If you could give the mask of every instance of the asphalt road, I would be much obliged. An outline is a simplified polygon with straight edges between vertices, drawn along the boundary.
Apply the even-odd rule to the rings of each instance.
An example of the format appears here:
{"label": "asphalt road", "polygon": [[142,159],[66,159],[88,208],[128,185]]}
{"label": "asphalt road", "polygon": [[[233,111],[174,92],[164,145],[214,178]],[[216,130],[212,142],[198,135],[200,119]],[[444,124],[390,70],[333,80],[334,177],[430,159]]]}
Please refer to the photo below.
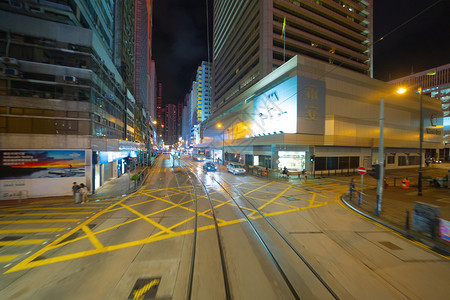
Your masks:
{"label": "asphalt road", "polygon": [[[450,263],[448,259],[362,218],[342,205],[338,198],[347,190],[347,184],[325,179],[291,182],[275,181],[249,176],[237,176],[230,174],[222,167],[216,172],[205,173],[201,168],[202,164],[185,157],[183,167],[178,167],[172,159],[160,158],[150,173],[147,182],[135,193],[80,205],[43,203],[33,206],[18,206],[0,209],[0,296],[4,299],[227,299],[268,299],[447,299],[450,276]],[[217,232],[211,206],[216,218]]]}

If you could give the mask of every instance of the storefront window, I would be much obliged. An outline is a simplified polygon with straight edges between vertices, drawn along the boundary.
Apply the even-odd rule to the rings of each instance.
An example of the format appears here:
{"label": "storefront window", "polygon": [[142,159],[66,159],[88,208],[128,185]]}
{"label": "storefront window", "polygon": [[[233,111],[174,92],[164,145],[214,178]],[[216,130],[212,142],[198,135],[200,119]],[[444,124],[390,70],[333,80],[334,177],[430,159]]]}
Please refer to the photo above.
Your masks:
{"label": "storefront window", "polygon": [[279,151],[278,154],[279,158],[278,169],[282,169],[282,168],[286,167],[291,170],[302,170],[306,168],[306,153],[302,151],[303,152],[293,151]]}

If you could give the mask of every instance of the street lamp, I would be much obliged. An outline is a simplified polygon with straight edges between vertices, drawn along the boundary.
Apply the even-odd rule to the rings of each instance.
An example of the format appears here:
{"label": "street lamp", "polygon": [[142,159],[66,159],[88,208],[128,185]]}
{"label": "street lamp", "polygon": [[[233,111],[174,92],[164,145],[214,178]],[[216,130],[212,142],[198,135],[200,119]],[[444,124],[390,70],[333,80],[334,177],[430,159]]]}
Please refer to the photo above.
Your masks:
{"label": "street lamp", "polygon": [[219,123],[215,126],[219,129],[222,129],[222,164],[226,163],[225,162],[225,158],[224,145],[224,131],[225,129],[223,124]]}
{"label": "street lamp", "polygon": [[[380,106],[379,125],[380,129],[379,138],[378,163],[379,167],[379,176],[377,180],[377,191],[376,210],[375,212],[377,216],[381,213],[382,202],[383,196],[384,172],[384,98],[380,98]],[[403,94],[407,89],[401,88],[397,90],[397,94]]]}
{"label": "street lamp", "polygon": [[[424,77],[422,77],[419,88],[418,88],[420,95],[420,101],[419,99],[420,105],[420,123],[419,128],[420,132],[419,133],[419,162],[418,183],[418,196],[422,196],[422,192],[423,164],[422,160],[423,152],[423,136],[424,126],[423,105],[423,87]],[[437,73],[435,72],[430,72],[432,73],[428,73],[424,76],[433,76]],[[402,94],[403,93],[407,90],[404,88],[402,88],[398,91],[402,90]]]}

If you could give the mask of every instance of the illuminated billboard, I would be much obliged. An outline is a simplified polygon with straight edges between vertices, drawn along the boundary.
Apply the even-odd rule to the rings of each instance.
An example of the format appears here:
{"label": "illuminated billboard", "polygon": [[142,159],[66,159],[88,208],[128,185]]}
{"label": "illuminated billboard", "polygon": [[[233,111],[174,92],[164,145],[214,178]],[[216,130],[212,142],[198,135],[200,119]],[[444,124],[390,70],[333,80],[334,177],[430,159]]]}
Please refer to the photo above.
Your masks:
{"label": "illuminated billboard", "polygon": [[254,103],[254,121],[252,127],[252,135],[266,135],[282,133],[296,133],[297,127],[297,75],[280,84],[255,98]]}
{"label": "illuminated billboard", "polygon": [[22,179],[45,178],[76,177],[85,177],[85,151],[79,150],[18,150],[16,151],[12,150],[10,151],[0,151],[0,179]]}

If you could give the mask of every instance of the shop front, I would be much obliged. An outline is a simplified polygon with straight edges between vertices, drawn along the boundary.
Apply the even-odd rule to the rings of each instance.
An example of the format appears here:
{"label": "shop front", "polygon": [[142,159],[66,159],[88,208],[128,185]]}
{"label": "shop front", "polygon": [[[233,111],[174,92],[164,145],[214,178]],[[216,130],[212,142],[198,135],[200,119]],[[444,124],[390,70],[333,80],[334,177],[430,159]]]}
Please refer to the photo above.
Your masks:
{"label": "shop front", "polygon": [[285,166],[288,170],[295,171],[301,171],[305,169],[306,169],[306,152],[302,151],[279,151],[278,154],[278,169],[282,170]]}

